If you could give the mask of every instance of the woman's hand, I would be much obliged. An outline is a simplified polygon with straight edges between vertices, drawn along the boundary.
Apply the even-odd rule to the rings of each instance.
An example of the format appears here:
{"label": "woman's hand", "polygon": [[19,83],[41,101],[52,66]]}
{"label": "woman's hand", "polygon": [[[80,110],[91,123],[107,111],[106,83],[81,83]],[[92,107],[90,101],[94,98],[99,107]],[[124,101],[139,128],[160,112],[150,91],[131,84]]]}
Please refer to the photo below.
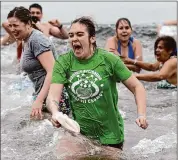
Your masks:
{"label": "woman's hand", "polygon": [[146,129],[148,126],[148,122],[147,124],[146,117],[144,116],[140,116],[135,120],[137,121],[135,121],[137,125],[143,129]]}
{"label": "woman's hand", "polygon": [[133,60],[127,57],[123,57],[123,55],[121,58],[125,65],[126,64],[133,64]]}
{"label": "woman's hand", "polygon": [[31,117],[32,118],[38,119],[42,119],[43,117],[42,112],[43,102],[41,102],[37,100],[35,100],[32,106]]}
{"label": "woman's hand", "polygon": [[51,121],[53,125],[54,126],[58,128],[62,126],[61,125],[58,121],[56,117],[56,114],[53,114],[51,120]]}
{"label": "woman's hand", "polygon": [[109,52],[112,52],[116,55],[120,56],[120,54],[117,50],[113,48],[109,48]]}

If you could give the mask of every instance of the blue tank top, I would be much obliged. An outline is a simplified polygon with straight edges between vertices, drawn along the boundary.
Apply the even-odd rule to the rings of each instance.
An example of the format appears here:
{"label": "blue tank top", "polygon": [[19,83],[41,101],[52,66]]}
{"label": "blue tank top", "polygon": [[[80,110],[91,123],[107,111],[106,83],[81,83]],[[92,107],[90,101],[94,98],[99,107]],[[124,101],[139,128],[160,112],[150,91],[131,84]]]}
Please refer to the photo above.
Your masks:
{"label": "blue tank top", "polygon": [[[134,52],[132,46],[132,45],[134,38],[132,37],[129,38],[128,47],[128,57],[132,59],[134,59]],[[118,51],[121,55],[121,43],[122,42],[118,41]]]}

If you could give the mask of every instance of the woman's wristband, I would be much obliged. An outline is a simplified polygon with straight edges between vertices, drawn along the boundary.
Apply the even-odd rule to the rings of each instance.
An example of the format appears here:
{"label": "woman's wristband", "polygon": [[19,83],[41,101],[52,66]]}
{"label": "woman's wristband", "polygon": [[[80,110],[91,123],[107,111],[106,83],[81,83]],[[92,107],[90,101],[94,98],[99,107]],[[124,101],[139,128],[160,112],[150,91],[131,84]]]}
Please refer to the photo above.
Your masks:
{"label": "woman's wristband", "polygon": [[133,62],[134,66],[136,64],[138,59],[140,56],[136,56],[135,60],[134,58],[134,64]]}
{"label": "woman's wristband", "polygon": [[133,64],[135,65],[137,61],[137,59],[135,59]]}
{"label": "woman's wristband", "polygon": [[146,116],[142,114],[138,114],[137,117],[137,119],[141,117],[147,118],[146,117]]}

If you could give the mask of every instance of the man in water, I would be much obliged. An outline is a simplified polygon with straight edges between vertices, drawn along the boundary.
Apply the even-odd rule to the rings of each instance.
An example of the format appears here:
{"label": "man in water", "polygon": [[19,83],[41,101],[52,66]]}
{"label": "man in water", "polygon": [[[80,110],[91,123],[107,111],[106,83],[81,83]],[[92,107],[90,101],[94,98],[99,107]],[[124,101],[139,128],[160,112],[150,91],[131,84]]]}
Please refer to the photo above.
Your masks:
{"label": "man in water", "polygon": [[154,46],[154,50],[155,56],[157,60],[154,64],[138,61],[126,58],[123,59],[125,63],[130,63],[140,67],[140,68],[151,71],[155,71],[159,70],[159,72],[154,73],[140,74],[136,74],[136,77],[140,80],[148,81],[150,82],[166,80],[168,83],[174,85],[176,88],[177,84],[177,49],[176,42],[173,37],[169,36],[162,36],[158,38],[157,39]]}
{"label": "man in water", "polygon": [[[42,8],[40,4],[35,3],[31,5],[30,4],[29,8],[32,17],[33,25],[47,36],[53,36],[57,38],[64,39],[68,39],[68,35],[67,31],[60,22],[56,19],[49,21],[46,23],[41,23],[41,20],[43,16]],[[1,39],[1,45],[8,45],[14,43],[16,40],[17,44],[17,58],[19,61],[21,56],[22,50],[22,41],[19,41],[15,39],[11,32],[9,28],[9,23],[7,22],[3,22],[2,25],[5,30],[6,30],[7,34],[2,38]]]}
{"label": "man in water", "polygon": [[60,22],[56,19],[49,21],[46,23],[41,23],[41,20],[43,16],[42,8],[39,4],[35,3],[31,5],[30,4],[29,8],[32,17],[36,17],[37,18],[37,22],[35,23],[38,28],[47,36],[50,37],[48,36],[53,36],[57,38],[64,39],[68,39],[68,34],[66,30]]}

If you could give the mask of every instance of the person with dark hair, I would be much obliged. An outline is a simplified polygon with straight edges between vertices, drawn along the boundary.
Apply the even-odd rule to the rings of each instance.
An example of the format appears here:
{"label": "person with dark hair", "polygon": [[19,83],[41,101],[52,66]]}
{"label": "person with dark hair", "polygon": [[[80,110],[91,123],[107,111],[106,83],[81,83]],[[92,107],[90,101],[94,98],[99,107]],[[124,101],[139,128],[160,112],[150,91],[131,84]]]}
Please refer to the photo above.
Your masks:
{"label": "person with dark hair", "polygon": [[[32,3],[29,7],[30,12],[31,10],[31,15],[35,15],[35,14],[39,15],[43,13],[42,6],[36,3],[33,4]],[[39,12],[35,12],[34,10],[35,8],[39,10],[41,11]],[[41,18],[40,17],[40,19],[41,19]]]}
{"label": "person with dark hair", "polygon": [[[48,38],[41,32],[33,28],[32,27],[32,23],[31,14],[29,10],[23,7],[15,7],[14,9],[10,11],[7,17],[9,25],[9,28],[11,32],[15,38],[16,39],[20,41],[24,41],[23,51],[22,56],[21,62],[20,62],[22,70],[26,72],[29,78],[32,82],[34,86],[35,91],[33,95],[34,97],[34,101],[32,107],[31,116],[37,118],[42,118],[42,110],[45,103],[46,99],[49,89],[52,75],[52,71],[55,60],[54,57],[52,50],[52,46]],[[68,106],[67,99],[64,100],[64,95],[63,93],[61,103],[58,105],[62,105],[62,110],[64,107],[68,111],[69,107]]]}
{"label": "person with dark hair", "polygon": [[[41,20],[43,16],[43,13],[41,5],[40,5],[36,3],[35,3],[31,5],[30,4],[29,9],[31,13],[32,19],[33,17],[35,24],[36,22],[36,25],[43,33],[49,37],[49,36],[53,36],[57,38],[64,39],[68,39],[68,35],[67,31],[63,25],[56,19],[48,21],[48,23],[41,23]],[[36,16],[36,20],[35,18]]]}
{"label": "person with dark hair", "polygon": [[[110,52],[112,52],[117,55],[123,57],[127,57],[131,59],[138,60],[142,61],[142,46],[139,40],[136,39],[131,36],[132,32],[132,28],[131,23],[127,18],[120,18],[116,23],[116,27],[115,25],[116,31],[116,35],[112,37],[108,38],[107,42],[106,43],[105,49],[109,51]],[[135,72],[140,72],[140,68],[134,65],[128,64],[125,65],[131,70]]]}
{"label": "person with dark hair", "polygon": [[54,126],[59,127],[61,122],[57,120],[58,110],[56,103],[58,102],[63,87],[65,86],[68,92],[70,101],[73,118],[79,123],[81,133],[86,136],[98,140],[101,144],[122,149],[122,147],[124,140],[124,133],[123,120],[117,107],[118,95],[116,84],[119,80],[132,92],[136,99],[138,115],[136,122],[139,127],[146,129],[148,125],[146,119],[146,101],[145,90],[143,86],[128,69],[120,59],[121,58],[103,49],[96,47],[95,26],[92,20],[88,17],[82,17],[72,21],[69,33],[69,40],[72,50],[71,50],[65,54],[59,56],[58,60],[55,63],[53,70],[53,74],[49,92],[47,99],[47,107],[52,114],[52,122]]}
{"label": "person with dark hair", "polygon": [[[41,22],[43,15],[42,9],[41,5],[35,3],[31,5],[30,4],[29,9],[32,21],[33,27],[34,28],[39,30],[45,34],[45,35],[49,37],[49,36],[53,36],[57,38],[64,39],[68,39],[68,35],[67,31],[63,25],[56,19],[50,21],[46,23],[41,23]],[[4,36],[4,37],[1,41],[1,45],[11,44],[12,43],[16,41],[16,40],[11,33],[9,29],[9,23],[7,22],[3,22],[2,24],[3,28],[7,31],[8,34]],[[17,58],[20,62],[20,59],[22,51],[22,42],[18,40],[17,41]]]}
{"label": "person with dark hair", "polygon": [[[135,63],[133,60],[129,59],[125,59],[126,63],[133,64],[143,69],[150,71],[155,71],[159,70],[159,72],[147,74],[136,74],[136,77],[140,80],[148,81],[150,82],[166,80],[169,84],[167,87],[165,86],[159,86],[158,84],[158,88],[166,88],[173,87],[174,89],[177,85],[177,47],[176,42],[173,37],[169,36],[161,36],[160,38],[159,36],[155,42],[154,49],[154,53],[157,60],[155,63],[149,63],[138,61]],[[171,86],[169,85],[172,84]]]}

